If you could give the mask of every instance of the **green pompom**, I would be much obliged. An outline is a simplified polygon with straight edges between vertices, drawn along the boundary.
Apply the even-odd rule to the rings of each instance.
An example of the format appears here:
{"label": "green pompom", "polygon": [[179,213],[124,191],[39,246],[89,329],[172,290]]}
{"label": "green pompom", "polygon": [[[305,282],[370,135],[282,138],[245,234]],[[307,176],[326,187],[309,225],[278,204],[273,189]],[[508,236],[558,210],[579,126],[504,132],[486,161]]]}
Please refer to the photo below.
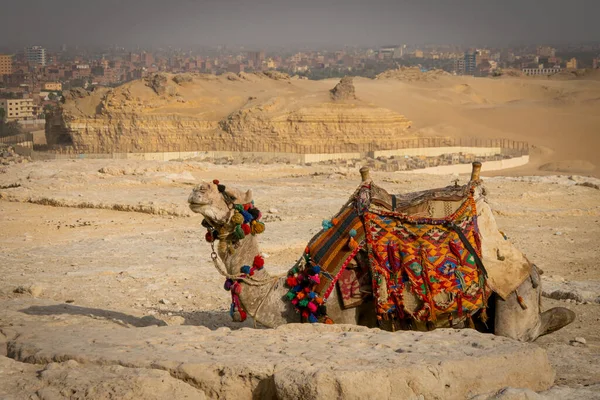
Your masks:
{"label": "green pompom", "polygon": [[308,299],[304,299],[302,300],[298,303],[300,307],[307,307],[309,302],[309,300]]}
{"label": "green pompom", "polygon": [[289,291],[286,295],[286,296],[290,301],[293,300],[296,296],[296,295],[293,291]]}

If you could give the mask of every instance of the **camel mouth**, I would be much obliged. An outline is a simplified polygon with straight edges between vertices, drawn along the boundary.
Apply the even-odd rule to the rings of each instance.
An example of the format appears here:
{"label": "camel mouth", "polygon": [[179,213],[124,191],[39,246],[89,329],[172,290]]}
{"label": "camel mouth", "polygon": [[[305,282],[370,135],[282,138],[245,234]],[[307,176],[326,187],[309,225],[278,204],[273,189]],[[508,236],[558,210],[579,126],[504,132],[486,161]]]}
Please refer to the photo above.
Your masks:
{"label": "camel mouth", "polygon": [[189,207],[193,212],[200,213],[204,207],[208,205],[208,203],[200,203],[190,202],[189,205]]}

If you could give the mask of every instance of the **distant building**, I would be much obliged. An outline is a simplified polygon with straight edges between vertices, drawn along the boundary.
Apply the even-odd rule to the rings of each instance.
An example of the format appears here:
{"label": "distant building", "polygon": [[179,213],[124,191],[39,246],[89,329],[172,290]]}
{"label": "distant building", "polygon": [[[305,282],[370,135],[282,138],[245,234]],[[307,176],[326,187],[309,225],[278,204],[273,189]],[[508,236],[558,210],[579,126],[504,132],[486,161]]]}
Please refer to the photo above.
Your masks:
{"label": "distant building", "polygon": [[578,63],[576,58],[571,58],[568,62],[567,60],[566,67],[568,69],[577,69]]}
{"label": "distant building", "polygon": [[594,58],[592,61],[592,68],[594,69],[598,69],[600,64],[600,58]]}
{"label": "distant building", "polygon": [[415,58],[424,58],[424,52],[421,50],[417,49],[416,51],[415,49]]}
{"label": "distant building", "polygon": [[154,58],[152,54],[151,53],[143,52],[140,56],[140,62],[146,67],[151,67],[154,63]]}
{"label": "distant building", "polygon": [[28,62],[32,65],[37,65],[46,66],[46,51],[43,47],[39,46],[35,46],[26,48],[25,55]]}
{"label": "distant building", "polygon": [[547,68],[539,67],[537,68],[523,68],[522,71],[524,74],[529,76],[544,75],[546,76],[555,74],[561,72],[561,68],[557,67],[551,68]]}
{"label": "distant building", "polygon": [[249,64],[253,66],[256,69],[261,69],[263,62],[265,59],[265,52],[263,51],[252,51],[247,53],[247,57]]}
{"label": "distant building", "polygon": [[476,66],[478,66],[484,62],[486,62],[490,60],[490,52],[491,51],[483,49],[485,50],[477,50],[475,56],[475,62]]}
{"label": "distant building", "polygon": [[555,49],[549,46],[538,46],[537,49],[537,54],[539,57],[548,58],[555,57],[556,51]]}
{"label": "distant building", "polygon": [[227,71],[227,72],[236,73],[240,73],[244,71],[244,65],[240,63],[230,63],[232,64],[228,64]]}
{"label": "distant building", "polygon": [[464,57],[462,58],[458,58],[454,60],[454,66],[453,70],[455,74],[460,75],[464,75],[465,73],[465,61]]}
{"label": "distant building", "polygon": [[45,84],[44,82],[42,89],[45,91],[62,91],[62,84],[58,82],[46,82]]}
{"label": "distant building", "polygon": [[0,53],[0,78],[4,75],[8,75],[12,74],[12,56],[8,55],[1,55]]}
{"label": "distant building", "polygon": [[0,99],[0,108],[3,108],[5,111],[5,120],[8,122],[23,120],[33,119],[35,118],[33,100],[29,98],[25,99]]}
{"label": "distant building", "polygon": [[477,65],[477,53],[475,52],[466,52],[464,55],[464,74],[467,75],[473,75],[475,72]]}
{"label": "distant building", "polygon": [[384,59],[398,59],[403,57],[403,46],[384,46],[380,48],[379,53],[382,54]]}

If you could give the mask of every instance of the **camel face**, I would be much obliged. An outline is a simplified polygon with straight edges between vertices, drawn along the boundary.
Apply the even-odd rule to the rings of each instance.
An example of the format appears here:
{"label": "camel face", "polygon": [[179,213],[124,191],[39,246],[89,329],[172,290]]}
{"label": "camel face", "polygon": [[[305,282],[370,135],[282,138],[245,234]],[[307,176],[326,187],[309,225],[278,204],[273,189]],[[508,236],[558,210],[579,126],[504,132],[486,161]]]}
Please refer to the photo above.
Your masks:
{"label": "camel face", "polygon": [[[190,209],[194,212],[199,213],[213,222],[221,224],[227,223],[232,214],[230,207],[225,200],[224,195],[220,193],[216,184],[204,182],[194,188],[188,199]],[[248,203],[252,201],[252,191],[242,192],[234,188],[225,190],[228,197],[234,199],[236,203],[243,204]]]}
{"label": "camel face", "polygon": [[194,188],[188,199],[189,206],[192,211],[200,214],[216,222],[226,222],[228,218],[230,210],[222,194],[218,190],[217,185],[210,183],[204,182]]}

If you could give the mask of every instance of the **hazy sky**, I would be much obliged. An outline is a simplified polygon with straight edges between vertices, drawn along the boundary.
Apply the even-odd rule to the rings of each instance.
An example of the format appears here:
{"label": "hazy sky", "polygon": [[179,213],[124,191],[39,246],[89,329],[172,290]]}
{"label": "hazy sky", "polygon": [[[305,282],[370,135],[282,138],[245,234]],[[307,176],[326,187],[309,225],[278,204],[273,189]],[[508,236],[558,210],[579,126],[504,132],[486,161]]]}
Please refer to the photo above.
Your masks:
{"label": "hazy sky", "polygon": [[18,45],[98,44],[147,45],[249,45],[260,46],[309,44],[354,45],[366,45],[410,43],[445,43],[454,44],[561,43],[600,40],[600,0],[370,0],[366,1],[348,0],[100,0],[0,0],[0,47]]}

